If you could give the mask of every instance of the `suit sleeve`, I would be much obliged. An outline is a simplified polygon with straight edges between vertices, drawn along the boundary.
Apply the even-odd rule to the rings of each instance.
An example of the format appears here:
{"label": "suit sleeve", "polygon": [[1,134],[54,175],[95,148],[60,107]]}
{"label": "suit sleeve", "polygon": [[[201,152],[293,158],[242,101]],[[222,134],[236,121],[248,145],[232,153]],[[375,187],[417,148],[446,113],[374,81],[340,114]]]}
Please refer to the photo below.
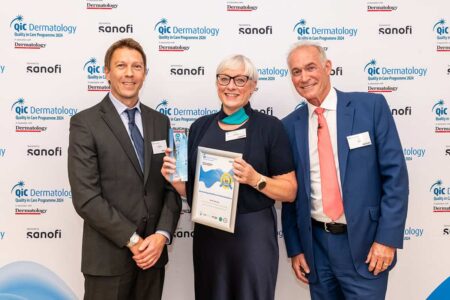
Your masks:
{"label": "suit sleeve", "polygon": [[380,208],[380,216],[375,241],[382,244],[397,248],[403,248],[403,237],[408,205],[408,197],[409,191],[407,170],[402,148],[396,127],[388,105],[382,94],[380,101],[376,101],[374,110],[375,130],[375,139],[377,150],[378,161],[381,178],[382,190]]}
{"label": "suit sleeve", "polygon": [[[164,180],[164,194],[163,205],[157,226],[157,230],[167,231],[172,237],[176,229],[180,214],[182,204],[181,203],[181,199],[179,195],[176,191],[171,185],[171,184]],[[168,119],[166,119],[165,126],[162,128],[165,128],[165,132],[169,132],[170,123]],[[162,176],[161,173],[157,175]]]}
{"label": "suit sleeve", "polygon": [[304,252],[303,251],[300,240],[299,231],[297,225],[296,201],[298,201],[296,198],[295,202],[290,203],[286,202],[282,202],[282,226],[285,243],[288,257],[292,257]]}
{"label": "suit sleeve", "polygon": [[98,155],[94,139],[87,122],[83,120],[81,115],[75,115],[70,122],[70,130],[68,156],[68,171],[72,194],[72,200],[76,211],[86,223],[119,247],[125,246],[132,234],[138,228],[119,211],[109,204],[107,200],[102,197],[102,190],[100,182],[100,176],[98,160]]}

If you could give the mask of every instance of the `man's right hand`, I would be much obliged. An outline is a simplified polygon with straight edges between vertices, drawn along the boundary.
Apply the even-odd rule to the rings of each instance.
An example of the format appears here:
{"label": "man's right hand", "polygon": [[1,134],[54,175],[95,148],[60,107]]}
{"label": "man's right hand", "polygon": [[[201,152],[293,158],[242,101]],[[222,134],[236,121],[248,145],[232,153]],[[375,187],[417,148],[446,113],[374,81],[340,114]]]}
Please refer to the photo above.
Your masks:
{"label": "man's right hand", "polygon": [[310,270],[303,253],[301,253],[291,258],[291,264],[297,278],[301,281],[307,284],[309,283],[309,282],[306,275],[310,273]]}

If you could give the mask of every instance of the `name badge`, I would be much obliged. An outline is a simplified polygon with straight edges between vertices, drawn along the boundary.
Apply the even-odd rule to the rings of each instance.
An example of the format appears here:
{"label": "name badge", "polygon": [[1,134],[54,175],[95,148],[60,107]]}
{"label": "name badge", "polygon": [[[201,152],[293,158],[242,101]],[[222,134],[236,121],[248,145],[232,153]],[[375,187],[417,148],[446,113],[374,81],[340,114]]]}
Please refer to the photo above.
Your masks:
{"label": "name badge", "polygon": [[166,148],[167,148],[167,145],[165,140],[161,140],[159,141],[153,141],[151,142],[152,146],[153,154],[159,154],[164,153]]}
{"label": "name badge", "polygon": [[235,140],[237,139],[246,138],[246,128],[242,129],[226,132],[225,139],[227,141]]}
{"label": "name badge", "polygon": [[372,144],[371,141],[369,133],[367,131],[362,133],[349,136],[347,136],[348,144],[349,144],[349,148],[352,149],[358,148],[370,145]]}

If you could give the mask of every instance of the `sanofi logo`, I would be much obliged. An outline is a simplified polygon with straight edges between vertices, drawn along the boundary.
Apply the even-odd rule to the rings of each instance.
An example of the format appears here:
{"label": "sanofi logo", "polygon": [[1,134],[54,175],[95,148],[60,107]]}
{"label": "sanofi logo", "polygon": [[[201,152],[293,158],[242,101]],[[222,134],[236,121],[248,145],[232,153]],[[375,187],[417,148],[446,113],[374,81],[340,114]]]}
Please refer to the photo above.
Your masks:
{"label": "sanofi logo", "polygon": [[440,19],[439,21],[435,23],[433,27],[433,31],[437,33],[437,34],[441,36],[444,35],[448,35],[450,34],[448,26],[445,26],[446,22],[444,19]]}

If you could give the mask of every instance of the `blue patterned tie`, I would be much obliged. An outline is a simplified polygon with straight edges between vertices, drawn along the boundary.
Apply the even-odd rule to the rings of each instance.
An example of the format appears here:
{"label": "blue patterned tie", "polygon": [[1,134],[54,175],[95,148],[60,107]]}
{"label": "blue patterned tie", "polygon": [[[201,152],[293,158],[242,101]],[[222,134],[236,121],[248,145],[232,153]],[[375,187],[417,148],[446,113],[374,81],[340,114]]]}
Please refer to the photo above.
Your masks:
{"label": "blue patterned tie", "polygon": [[141,167],[141,170],[144,170],[143,165],[144,167],[144,141],[142,136],[138,128],[135,123],[135,114],[137,110],[137,108],[136,108],[129,110],[128,108],[126,111],[129,120],[128,124],[131,136],[131,138],[134,144],[135,149],[138,155],[138,159]]}

